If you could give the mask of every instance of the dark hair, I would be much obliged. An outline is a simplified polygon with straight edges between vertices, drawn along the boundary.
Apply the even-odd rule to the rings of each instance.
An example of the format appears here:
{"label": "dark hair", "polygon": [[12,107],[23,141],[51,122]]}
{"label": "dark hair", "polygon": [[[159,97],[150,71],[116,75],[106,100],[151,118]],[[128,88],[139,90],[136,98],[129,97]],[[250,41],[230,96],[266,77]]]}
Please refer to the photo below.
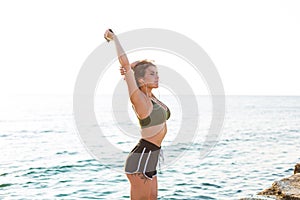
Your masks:
{"label": "dark hair", "polygon": [[157,65],[154,65],[151,61],[145,60],[141,60],[143,61],[138,61],[137,64],[134,65],[133,68],[135,79],[138,86],[139,87],[141,86],[139,82],[137,81],[140,79],[144,77],[146,69],[151,66],[157,67],[155,66]]}

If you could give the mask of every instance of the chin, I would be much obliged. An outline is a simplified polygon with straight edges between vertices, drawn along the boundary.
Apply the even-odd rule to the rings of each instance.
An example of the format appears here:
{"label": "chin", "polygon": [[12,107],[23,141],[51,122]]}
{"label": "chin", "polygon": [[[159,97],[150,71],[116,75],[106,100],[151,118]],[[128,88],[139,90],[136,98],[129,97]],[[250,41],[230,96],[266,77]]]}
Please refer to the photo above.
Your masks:
{"label": "chin", "polygon": [[152,88],[158,88],[159,86],[159,84],[157,83],[151,83],[151,85],[148,85]]}

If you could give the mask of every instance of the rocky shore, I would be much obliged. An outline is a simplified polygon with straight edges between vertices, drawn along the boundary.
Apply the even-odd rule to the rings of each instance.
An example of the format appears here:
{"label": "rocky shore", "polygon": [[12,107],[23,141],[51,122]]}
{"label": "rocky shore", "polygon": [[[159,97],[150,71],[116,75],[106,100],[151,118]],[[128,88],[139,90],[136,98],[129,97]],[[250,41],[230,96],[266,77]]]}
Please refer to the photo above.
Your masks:
{"label": "rocky shore", "polygon": [[256,195],[248,198],[243,198],[239,200],[300,200],[300,163],[299,163],[295,165],[294,174],[291,176],[274,182],[271,187],[260,192]]}

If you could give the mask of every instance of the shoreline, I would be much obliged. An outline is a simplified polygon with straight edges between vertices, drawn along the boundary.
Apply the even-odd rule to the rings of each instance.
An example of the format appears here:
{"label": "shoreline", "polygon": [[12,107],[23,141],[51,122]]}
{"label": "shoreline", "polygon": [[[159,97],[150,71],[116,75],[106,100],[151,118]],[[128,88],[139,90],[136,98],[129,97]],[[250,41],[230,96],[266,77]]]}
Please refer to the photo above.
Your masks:
{"label": "shoreline", "polygon": [[276,199],[285,200],[300,200],[300,163],[296,163],[294,171],[294,174],[289,177],[285,178],[282,179],[278,181],[274,181],[271,187],[264,190],[256,194],[249,197],[239,199],[241,200],[278,200]]}

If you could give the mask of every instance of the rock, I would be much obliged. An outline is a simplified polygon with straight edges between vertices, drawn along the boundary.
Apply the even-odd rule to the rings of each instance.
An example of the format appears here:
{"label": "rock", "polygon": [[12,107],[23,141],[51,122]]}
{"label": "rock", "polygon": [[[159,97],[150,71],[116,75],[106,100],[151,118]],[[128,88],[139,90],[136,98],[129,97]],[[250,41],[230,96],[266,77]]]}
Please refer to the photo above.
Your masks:
{"label": "rock", "polygon": [[252,195],[249,197],[239,199],[242,200],[276,200],[276,197],[272,196],[266,196],[256,195]]}
{"label": "rock", "polygon": [[264,190],[264,191],[260,192],[256,195],[250,197],[244,198],[239,199],[242,200],[269,200],[273,199],[280,200],[300,200],[300,163],[296,163],[294,171],[294,175],[290,176],[291,177],[281,179],[280,181],[275,181],[270,188]]}
{"label": "rock", "polygon": [[258,195],[273,195],[280,199],[291,200],[300,200],[300,173],[297,173],[287,178],[285,178],[279,181],[275,181],[272,185],[273,186],[263,191],[258,193]]}
{"label": "rock", "polygon": [[294,174],[299,173],[300,173],[300,163],[298,163],[295,165]]}

